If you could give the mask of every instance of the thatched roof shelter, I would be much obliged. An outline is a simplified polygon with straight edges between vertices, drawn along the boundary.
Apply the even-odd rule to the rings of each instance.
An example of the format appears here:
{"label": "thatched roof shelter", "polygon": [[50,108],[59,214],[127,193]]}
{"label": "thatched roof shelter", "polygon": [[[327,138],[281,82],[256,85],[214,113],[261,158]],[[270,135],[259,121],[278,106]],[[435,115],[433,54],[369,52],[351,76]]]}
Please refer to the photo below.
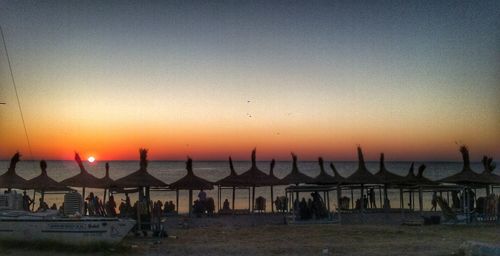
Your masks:
{"label": "thatched roof shelter", "polygon": [[379,178],[370,172],[368,170],[366,167],[362,150],[359,146],[357,149],[358,157],[358,167],[356,171],[344,180],[343,184],[362,184],[360,185],[367,184],[385,184]]}
{"label": "thatched roof shelter", "polygon": [[493,173],[494,169],[496,168],[496,164],[494,163],[492,158],[485,156],[484,155],[482,161],[484,169],[483,172],[479,174],[479,180],[484,184],[500,184],[500,176]]}
{"label": "thatched roof shelter", "polygon": [[335,179],[337,179],[338,183],[341,184],[344,182],[345,178],[346,177],[341,176],[338,172],[336,168],[333,163],[330,163],[330,167],[332,170],[334,174]]}
{"label": "thatched roof shelter", "polygon": [[320,167],[320,171],[319,175],[315,177],[311,183],[311,184],[324,185],[330,185],[339,184],[340,182],[340,180],[336,177],[330,175],[325,172],[323,158],[319,156],[318,161]]}
{"label": "thatched roof shelter", "polygon": [[297,163],[297,157],[298,156],[293,153],[291,153],[293,161],[292,169],[291,173],[286,176],[282,179],[283,184],[295,184],[297,185],[303,183],[309,183],[313,182],[313,178],[304,174],[299,171]]}
{"label": "thatched roof shelter", "polygon": [[80,169],[80,173],[76,175],[66,179],[60,182],[62,185],[66,186],[77,187],[96,188],[100,188],[102,187],[100,179],[88,173],[84,166],[78,153],[75,153],[75,160],[77,163]]}
{"label": "thatched roof shelter", "polygon": [[170,188],[178,190],[208,190],[213,189],[213,187],[212,182],[206,180],[195,175],[193,171],[192,163],[192,159],[188,157],[186,164],[187,174],[183,177],[170,185]]}
{"label": "thatched roof shelter", "polygon": [[274,184],[272,185],[285,185],[282,180],[275,176],[274,171],[275,163],[275,159],[272,159],[271,163],[270,164],[270,169],[269,176],[270,176],[273,181],[274,179]]}
{"label": "thatched roof shelter", "polygon": [[119,179],[115,180],[114,185],[121,188],[145,187],[166,187],[167,184],[148,173],[147,169],[148,163],[147,157],[148,149],[139,149],[140,157],[140,169],[126,176]]}
{"label": "thatched roof shelter", "polygon": [[380,158],[380,166],[379,171],[374,175],[379,178],[382,183],[383,184],[392,185],[396,184],[400,184],[404,182],[404,177],[395,174],[391,172],[386,169],[385,164],[384,153],[381,153]]}
{"label": "thatched roof shelter", "polygon": [[239,186],[241,183],[238,175],[235,170],[233,164],[231,156],[230,158],[229,156],[230,173],[229,175],[213,183],[217,185],[230,187],[235,186]]}
{"label": "thatched roof shelter", "polygon": [[265,173],[258,168],[256,164],[256,149],[253,149],[251,157],[252,165],[249,170],[239,175],[240,184],[253,187],[266,186],[278,185],[282,184],[280,180]]}
{"label": "thatched roof shelter", "polygon": [[462,170],[458,173],[442,179],[438,181],[440,182],[447,183],[462,184],[469,185],[476,184],[480,184],[482,183],[480,177],[479,179],[479,174],[473,171],[470,166],[469,149],[464,145],[460,147],[460,151],[462,155],[463,161],[463,166]]}
{"label": "thatched roof shelter", "polygon": [[44,191],[70,191],[71,189],[64,185],[54,180],[48,176],[47,171],[47,164],[45,160],[40,161],[41,174],[38,176],[34,178],[27,181],[27,186],[26,188],[30,189],[34,189]]}
{"label": "thatched roof shelter", "polygon": [[20,160],[21,155],[17,151],[11,159],[9,167],[6,173],[0,175],[0,187],[3,188],[7,188],[9,189],[14,188],[21,189],[25,189],[27,185],[27,181],[23,178],[16,174],[15,170],[16,166],[16,165]]}
{"label": "thatched roof shelter", "polygon": [[109,173],[109,163],[107,163],[106,162],[105,167],[106,172],[104,177],[100,179],[101,185],[104,186],[100,188],[110,188],[115,186],[115,182],[114,180],[110,178]]}

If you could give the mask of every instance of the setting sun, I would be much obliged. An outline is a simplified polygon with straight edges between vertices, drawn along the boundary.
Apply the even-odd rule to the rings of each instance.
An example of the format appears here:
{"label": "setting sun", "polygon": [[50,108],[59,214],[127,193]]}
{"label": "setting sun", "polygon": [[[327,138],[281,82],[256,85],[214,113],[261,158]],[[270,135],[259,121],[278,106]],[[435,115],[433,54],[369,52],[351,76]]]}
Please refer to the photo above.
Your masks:
{"label": "setting sun", "polygon": [[89,157],[88,158],[88,162],[93,163],[95,160],[96,159],[92,156],[91,156]]}

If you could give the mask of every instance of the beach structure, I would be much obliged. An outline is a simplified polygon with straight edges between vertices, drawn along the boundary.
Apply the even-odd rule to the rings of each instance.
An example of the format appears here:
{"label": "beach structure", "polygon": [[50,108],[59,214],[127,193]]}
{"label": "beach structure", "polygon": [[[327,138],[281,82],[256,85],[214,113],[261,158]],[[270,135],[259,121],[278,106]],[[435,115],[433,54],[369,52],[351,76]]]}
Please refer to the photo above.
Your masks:
{"label": "beach structure", "polygon": [[20,160],[21,155],[17,151],[11,159],[10,164],[8,170],[4,174],[0,175],[0,187],[3,188],[7,188],[9,191],[14,188],[17,189],[25,189],[27,185],[27,181],[23,178],[18,175],[17,174],[15,170],[17,164]]}
{"label": "beach structure", "polygon": [[[358,167],[355,172],[346,178],[343,182],[343,184],[354,185],[360,185],[360,211],[362,215],[364,211],[364,204],[363,200],[364,190],[365,185],[372,184],[383,184],[383,182],[376,176],[369,171],[366,167],[363,154],[361,147],[357,146],[358,162]],[[351,196],[352,194],[352,190],[351,188]],[[354,202],[354,197],[353,200]]]}
{"label": "beach structure", "polygon": [[[41,202],[44,202],[44,198],[45,192],[62,192],[71,191],[71,189],[64,185],[54,180],[48,176],[47,171],[47,164],[45,160],[41,160],[40,162],[41,174],[27,181],[26,189],[32,189],[35,191],[40,191],[41,198]],[[32,199],[35,200],[35,198]]]}
{"label": "beach structure", "polygon": [[314,181],[313,178],[302,173],[299,169],[297,163],[298,158],[297,155],[292,152],[292,154],[291,152],[293,162],[292,167],[291,173],[287,175],[281,180],[283,184],[291,185],[293,184],[297,185],[302,184],[311,183]]}
{"label": "beach structure", "polygon": [[247,186],[252,188],[251,211],[255,210],[255,187],[282,185],[282,181],[274,176],[270,176],[259,169],[256,164],[256,149],[253,149],[251,156],[251,165],[250,169],[243,173],[239,175],[240,185]]}
{"label": "beach structure", "polygon": [[274,204],[273,202],[274,198],[273,187],[276,185],[284,185],[283,181],[282,181],[274,175],[275,159],[272,159],[270,166],[269,176],[270,176],[272,180],[276,181],[275,183],[270,185],[271,195],[271,212],[275,213],[274,212]]}
{"label": "beach structure", "polygon": [[385,160],[384,153],[380,153],[380,164],[379,171],[374,175],[380,179],[381,184],[385,185],[384,186],[383,191],[384,189],[383,196],[384,200],[382,205],[381,201],[381,205],[384,209],[388,209],[389,205],[388,198],[388,187],[403,183],[404,183],[404,178],[389,171],[387,169],[385,166]]}
{"label": "beach structure", "polygon": [[478,178],[479,182],[483,183],[485,186],[486,191],[486,195],[490,195],[491,191],[490,185],[500,185],[500,176],[493,173],[496,167],[496,164],[494,163],[492,158],[485,156],[483,156],[482,163],[484,168],[483,172],[479,174]]}
{"label": "beach structure", "polygon": [[[213,185],[211,182],[199,177],[194,174],[192,164],[192,160],[189,156],[186,162],[186,166],[187,174],[183,177],[174,183],[170,184],[170,188],[177,191],[182,190],[189,190],[189,216],[192,212],[193,202],[193,190],[209,190],[213,189]],[[177,203],[178,201],[178,192],[177,194]]]}
{"label": "beach structure", "polygon": [[87,172],[87,171],[84,166],[78,153],[75,152],[75,160],[77,163],[80,169],[80,173],[76,175],[66,179],[60,182],[62,185],[72,187],[82,187],[82,204],[84,204],[85,198],[85,189],[88,188],[100,188],[102,187],[101,180]]}
{"label": "beach structure", "polygon": [[[439,183],[433,181],[427,178],[423,175],[425,168],[426,170],[426,165],[422,164],[419,167],[417,176],[414,172],[414,162],[412,162],[408,173],[400,184],[400,189],[406,188],[410,188],[410,196],[409,194],[410,201],[410,205],[412,201],[412,197],[413,189],[417,188],[419,195],[419,211],[423,213],[423,188],[430,187],[435,187],[439,185]],[[401,204],[403,207],[403,198],[401,198]],[[441,190],[446,187],[441,186],[440,189]]]}
{"label": "beach structure", "polygon": [[[311,184],[321,185],[340,185],[340,184],[343,179],[340,175],[330,176],[332,175],[327,174],[324,168],[324,162],[322,157],[318,157],[318,163],[320,168],[320,172],[317,176],[313,178]],[[328,202],[327,207],[328,205],[328,210],[330,210],[329,197],[329,190],[324,193],[325,200]],[[337,201],[339,205],[340,200],[340,196],[337,196]],[[341,187],[337,186],[337,190],[340,189],[340,188]],[[339,195],[339,193],[336,194]]]}
{"label": "beach structure", "polygon": [[109,169],[110,167],[108,162],[106,162],[105,165],[105,171],[106,169],[105,176],[99,180],[104,190],[103,203],[104,204],[106,203],[107,195],[108,190],[116,186],[114,180],[110,178],[109,173]]}
{"label": "beach structure", "polygon": [[213,183],[218,186],[218,198],[219,210],[220,208],[222,193],[221,193],[224,188],[224,187],[228,187],[232,189],[232,209],[234,213],[235,207],[235,199],[236,189],[241,187],[240,185],[241,183],[239,177],[234,168],[234,167],[231,156],[229,158],[230,174],[227,176]]}
{"label": "beach structure", "polygon": [[331,168],[334,175],[334,176],[338,182],[336,186],[337,196],[337,206],[340,210],[341,207],[341,204],[342,190],[341,186],[345,179],[345,177],[341,176],[338,172],[334,164],[332,163],[330,163],[330,168]]}

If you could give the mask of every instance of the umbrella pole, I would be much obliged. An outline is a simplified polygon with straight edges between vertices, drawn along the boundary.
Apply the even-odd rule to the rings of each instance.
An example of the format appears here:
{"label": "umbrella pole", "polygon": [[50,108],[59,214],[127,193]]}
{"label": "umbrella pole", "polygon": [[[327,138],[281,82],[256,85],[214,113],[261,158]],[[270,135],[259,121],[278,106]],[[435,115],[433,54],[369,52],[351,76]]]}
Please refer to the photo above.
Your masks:
{"label": "umbrella pole", "polygon": [[270,199],[271,205],[271,210],[273,214],[274,212],[274,203],[273,199],[274,201],[273,190],[273,186],[270,187],[271,191],[271,201]]}
{"label": "umbrella pole", "polygon": [[341,190],[340,185],[337,185],[337,190],[336,188],[337,192],[336,190],[337,194],[337,207],[340,211],[341,208],[341,204],[340,206],[341,200]]}
{"label": "umbrella pole", "polygon": [[107,190],[105,187],[104,192],[103,201],[103,205],[107,204],[106,203]]}
{"label": "umbrella pole", "polygon": [[43,204],[44,200],[44,195],[45,193],[44,192],[46,191],[42,190],[41,193],[41,201]]}
{"label": "umbrella pole", "polygon": [[34,188],[33,194],[33,198],[32,211],[34,211],[35,204],[36,200],[35,202],[36,195],[36,191]]}
{"label": "umbrella pole", "polygon": [[248,204],[249,212],[251,212],[251,188],[248,188]]}
{"label": "umbrella pole", "polygon": [[361,203],[360,206],[362,221],[363,223],[364,215],[363,217],[364,211],[364,184],[361,184],[361,201],[360,199]]}
{"label": "umbrella pole", "polygon": [[180,190],[176,189],[176,209],[178,215],[179,212],[179,191]]}
{"label": "umbrella pole", "polygon": [[234,214],[235,208],[235,186],[233,186],[232,191],[232,208]]}
{"label": "umbrella pole", "polygon": [[379,187],[381,186],[378,187],[379,193],[379,202],[380,204],[379,205],[381,209],[383,206],[382,191],[383,190]]}
{"label": "umbrella pole", "polygon": [[423,193],[422,188],[423,187],[419,186],[419,206],[420,214],[424,213],[423,212]]}
{"label": "umbrella pole", "polygon": [[188,209],[189,211],[188,216],[191,216],[192,208],[192,199],[193,197],[192,190],[189,190],[189,205]]}
{"label": "umbrella pole", "polygon": [[85,187],[83,187],[82,190],[82,200],[83,214],[81,215],[86,215],[86,211],[87,209],[85,207]]}
{"label": "umbrella pole", "polygon": [[404,189],[400,188],[400,203],[401,213],[403,213],[404,207],[404,199],[403,190]]}
{"label": "umbrella pole", "polygon": [[252,189],[252,204],[251,202],[252,210],[251,209],[252,213],[255,209],[255,186],[253,186]]}
{"label": "umbrella pole", "polygon": [[354,209],[355,207],[354,208],[354,203],[355,199],[354,201],[354,195],[352,187],[351,188],[351,208]]}

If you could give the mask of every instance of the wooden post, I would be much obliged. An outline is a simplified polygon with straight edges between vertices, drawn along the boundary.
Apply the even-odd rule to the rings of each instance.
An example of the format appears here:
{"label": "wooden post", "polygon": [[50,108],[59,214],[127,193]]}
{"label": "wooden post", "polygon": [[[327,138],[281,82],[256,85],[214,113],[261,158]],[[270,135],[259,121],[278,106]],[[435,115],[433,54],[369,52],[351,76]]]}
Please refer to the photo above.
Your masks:
{"label": "wooden post", "polygon": [[86,215],[85,200],[85,187],[83,187],[82,190],[82,206],[83,212],[82,216]]}
{"label": "wooden post", "polygon": [[178,215],[179,213],[179,191],[180,190],[176,189],[176,209]]}
{"label": "wooden post", "polygon": [[104,189],[103,201],[103,205],[107,204],[106,203],[107,189]]}
{"label": "wooden post", "polygon": [[360,199],[361,203],[360,206],[361,218],[362,218],[361,221],[364,222],[364,184],[361,184],[361,198],[360,196],[361,200]]}
{"label": "wooden post", "polygon": [[36,191],[34,188],[33,193],[33,200],[32,211],[34,211],[36,200],[35,201],[36,197]]}
{"label": "wooden post", "polygon": [[340,211],[341,207],[341,188],[339,184],[337,186],[337,207]]}
{"label": "wooden post", "polygon": [[379,204],[380,208],[383,208],[383,203],[382,192],[382,188],[381,190],[380,186],[378,186],[379,194],[379,198],[380,206]]}
{"label": "wooden post", "polygon": [[350,189],[351,191],[351,209],[352,209],[356,208],[354,206],[354,200],[355,202],[354,197],[352,186]]}
{"label": "wooden post", "polygon": [[232,208],[234,214],[235,206],[235,186],[233,186],[232,191]]}
{"label": "wooden post", "polygon": [[272,185],[270,186],[271,192],[271,201],[270,199],[271,205],[271,212],[274,213],[274,200],[273,191],[273,187]]}
{"label": "wooden post", "polygon": [[188,212],[189,210],[188,216],[191,216],[192,210],[192,204],[193,194],[191,188],[189,191],[189,203]]}
{"label": "wooden post", "polygon": [[401,213],[403,213],[404,209],[404,199],[403,190],[404,189],[400,188],[400,201]]}
{"label": "wooden post", "polygon": [[424,213],[423,212],[423,195],[422,188],[423,187],[419,186],[419,206],[420,214]]}
{"label": "wooden post", "polygon": [[252,189],[252,198],[251,207],[252,205],[251,211],[252,213],[255,209],[255,186],[253,186]]}

